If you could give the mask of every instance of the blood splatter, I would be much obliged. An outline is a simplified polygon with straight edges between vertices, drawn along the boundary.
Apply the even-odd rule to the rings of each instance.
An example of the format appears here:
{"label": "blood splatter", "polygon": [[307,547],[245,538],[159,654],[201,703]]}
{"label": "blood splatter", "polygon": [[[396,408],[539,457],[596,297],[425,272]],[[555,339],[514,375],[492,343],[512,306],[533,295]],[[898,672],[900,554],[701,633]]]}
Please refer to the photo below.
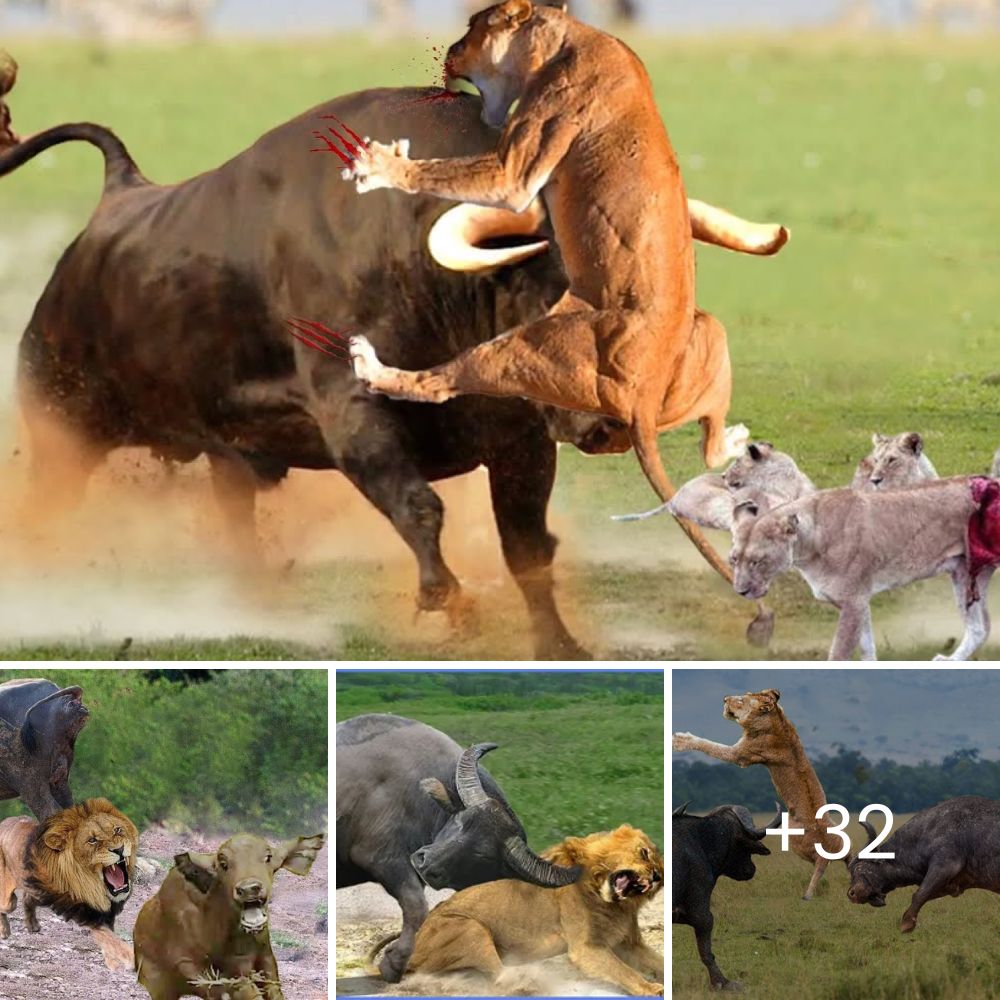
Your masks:
{"label": "blood splatter", "polygon": [[315,321],[294,317],[285,321],[290,335],[307,346],[340,361],[350,363],[347,334],[351,332],[348,328],[341,330],[331,330],[323,324]]}
{"label": "blood splatter", "polygon": [[334,115],[324,115],[320,118],[334,120],[356,141],[357,145],[353,143],[332,126],[328,126],[327,130],[342,144],[343,150],[329,137],[319,130],[313,130],[312,134],[326,144],[325,147],[312,147],[309,152],[334,152],[349,167],[358,157],[362,148],[368,148],[368,144],[349,127]]}

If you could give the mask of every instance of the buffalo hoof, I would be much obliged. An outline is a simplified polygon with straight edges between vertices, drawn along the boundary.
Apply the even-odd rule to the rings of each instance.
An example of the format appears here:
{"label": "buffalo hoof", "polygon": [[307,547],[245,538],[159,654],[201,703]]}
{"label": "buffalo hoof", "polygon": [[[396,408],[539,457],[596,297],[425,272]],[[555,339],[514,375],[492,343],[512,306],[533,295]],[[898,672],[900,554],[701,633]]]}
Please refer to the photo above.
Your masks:
{"label": "buffalo hoof", "polygon": [[915,917],[905,916],[904,914],[900,927],[902,934],[911,933],[917,925],[917,921]]}
{"label": "buffalo hoof", "polygon": [[712,983],[712,989],[717,991],[732,992],[743,992],[743,985],[738,981],[725,980]]}
{"label": "buffalo hoof", "polygon": [[749,644],[755,647],[762,648],[768,647],[773,635],[775,619],[774,611],[762,607],[755,618],[751,621],[746,630],[746,637]]}
{"label": "buffalo hoof", "polygon": [[383,957],[379,963],[379,968],[380,974],[383,980],[390,983],[397,983],[401,980],[406,964],[408,960],[408,956],[399,955],[387,950]]}
{"label": "buffalo hoof", "polygon": [[569,634],[561,638],[541,640],[536,644],[535,655],[535,660],[570,660],[589,661],[594,659],[593,655],[586,649],[578,644]]}

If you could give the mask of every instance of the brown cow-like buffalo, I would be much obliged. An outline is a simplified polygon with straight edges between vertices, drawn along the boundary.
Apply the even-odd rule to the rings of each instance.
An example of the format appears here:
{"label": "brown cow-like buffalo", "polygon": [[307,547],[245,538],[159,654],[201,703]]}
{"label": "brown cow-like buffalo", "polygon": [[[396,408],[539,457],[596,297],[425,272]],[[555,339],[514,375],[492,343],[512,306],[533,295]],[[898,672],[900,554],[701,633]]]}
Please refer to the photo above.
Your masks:
{"label": "brown cow-like buffalo", "polygon": [[221,984],[233,1000],[284,1000],[269,936],[268,911],[274,874],[280,867],[302,877],[307,875],[326,838],[322,835],[296,838],[272,848],[263,838],[241,833],[222,844],[215,854],[182,853],[175,857],[175,868],[169,872],[157,894],[140,911],[134,929],[135,964],[138,980],[155,1000],[171,1000],[190,995],[207,998],[217,995]]}

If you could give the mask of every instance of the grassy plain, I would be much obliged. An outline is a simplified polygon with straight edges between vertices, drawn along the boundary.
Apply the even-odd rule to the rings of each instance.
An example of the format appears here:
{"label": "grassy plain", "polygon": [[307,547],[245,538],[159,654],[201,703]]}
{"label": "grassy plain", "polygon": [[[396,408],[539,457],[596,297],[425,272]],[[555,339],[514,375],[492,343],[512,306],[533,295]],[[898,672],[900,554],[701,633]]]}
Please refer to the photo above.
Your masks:
{"label": "grassy plain", "polygon": [[[788,452],[823,487],[846,483],[872,432],[919,429],[941,474],[984,471],[1000,439],[1000,316],[996,308],[996,179],[1000,172],[1000,44],[997,40],[800,36],[699,40],[631,39],[650,71],[691,194],[755,218],[782,220],[794,233],[789,247],[774,260],[747,259],[709,247],[699,250],[699,300],[728,327],[736,382],[731,417]],[[429,48],[439,39],[380,47],[358,38],[324,37],[281,42],[221,41],[169,49],[134,47],[100,56],[73,42],[5,39],[23,68],[11,101],[15,126],[24,134],[64,121],[95,120],[115,127],[151,180],[175,182],[233,156],[269,127],[332,95],[369,86],[430,82],[439,76]],[[607,514],[651,507],[653,498],[631,455],[592,460],[563,448],[552,515],[563,544],[558,560],[563,604],[582,639],[603,656],[727,658],[755,655],[741,640],[749,609],[703,567],[674,525],[661,518],[634,525],[610,524]],[[445,552],[489,609],[481,638],[460,644],[408,625],[416,574],[409,553],[374,514],[364,528],[384,540],[377,558],[361,557],[348,545],[334,558],[300,567],[275,601],[318,627],[257,631],[242,620],[210,637],[186,629],[183,615],[167,636],[137,636],[132,656],[197,656],[486,657],[530,655],[522,602],[500,569],[482,483],[466,494],[445,493],[451,514]],[[8,357],[58,254],[98,200],[102,164],[93,150],[77,145],[54,150],[0,182],[0,353]],[[956,635],[958,621],[944,580],[878,599],[874,623],[882,657],[927,657]],[[779,621],[773,656],[823,656],[836,620],[790,578],[773,591]],[[662,438],[668,468],[678,483],[700,472],[694,427]],[[125,623],[58,647],[61,655],[106,656],[128,634]],[[14,644],[9,655],[46,656],[58,648],[31,635]],[[488,541],[467,558],[470,523],[487,525]],[[475,512],[471,520],[455,513],[462,502]]]}
{"label": "grassy plain", "polygon": [[[852,905],[846,894],[849,882],[843,862],[831,862],[815,900],[801,901],[811,868],[795,855],[778,851],[778,838],[769,835],[765,842],[773,854],[757,860],[757,876],[744,884],[721,878],[713,896],[713,948],[718,964],[728,978],[742,981],[747,1000],[795,997],[804,1000],[988,1000],[1000,996],[1000,964],[995,945],[1000,925],[1000,910],[994,895],[974,889],[960,897],[932,900],[921,911],[915,932],[905,935],[899,931],[899,922],[915,888],[900,888],[888,896],[886,908]],[[673,1000],[699,1000],[707,994],[708,976],[698,958],[691,927],[673,926]],[[847,828],[854,844],[864,843],[864,834],[855,823]],[[911,817],[902,813],[894,818],[897,827]],[[757,815],[759,824],[773,817]]]}

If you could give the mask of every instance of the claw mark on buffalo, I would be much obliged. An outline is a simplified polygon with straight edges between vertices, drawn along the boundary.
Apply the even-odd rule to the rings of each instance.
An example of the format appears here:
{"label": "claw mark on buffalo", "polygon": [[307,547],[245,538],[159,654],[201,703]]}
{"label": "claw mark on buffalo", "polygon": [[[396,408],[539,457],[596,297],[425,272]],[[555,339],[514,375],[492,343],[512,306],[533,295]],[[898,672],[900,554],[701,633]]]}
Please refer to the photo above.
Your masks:
{"label": "claw mark on buffalo", "polygon": [[315,321],[295,317],[285,321],[289,333],[296,339],[307,346],[338,360],[350,363],[350,356],[348,350],[348,335],[351,331],[347,328],[340,330],[331,330],[323,324]]}
{"label": "claw mark on buffalo", "polygon": [[327,130],[342,144],[342,148],[328,136],[319,130],[313,130],[312,134],[322,142],[326,144],[325,147],[312,147],[309,152],[333,152],[340,158],[345,165],[350,166],[357,158],[362,148],[367,148],[369,144],[335,115],[330,114],[319,116],[323,119],[336,121],[346,133],[350,135],[354,142],[347,138],[333,126],[328,126]]}

